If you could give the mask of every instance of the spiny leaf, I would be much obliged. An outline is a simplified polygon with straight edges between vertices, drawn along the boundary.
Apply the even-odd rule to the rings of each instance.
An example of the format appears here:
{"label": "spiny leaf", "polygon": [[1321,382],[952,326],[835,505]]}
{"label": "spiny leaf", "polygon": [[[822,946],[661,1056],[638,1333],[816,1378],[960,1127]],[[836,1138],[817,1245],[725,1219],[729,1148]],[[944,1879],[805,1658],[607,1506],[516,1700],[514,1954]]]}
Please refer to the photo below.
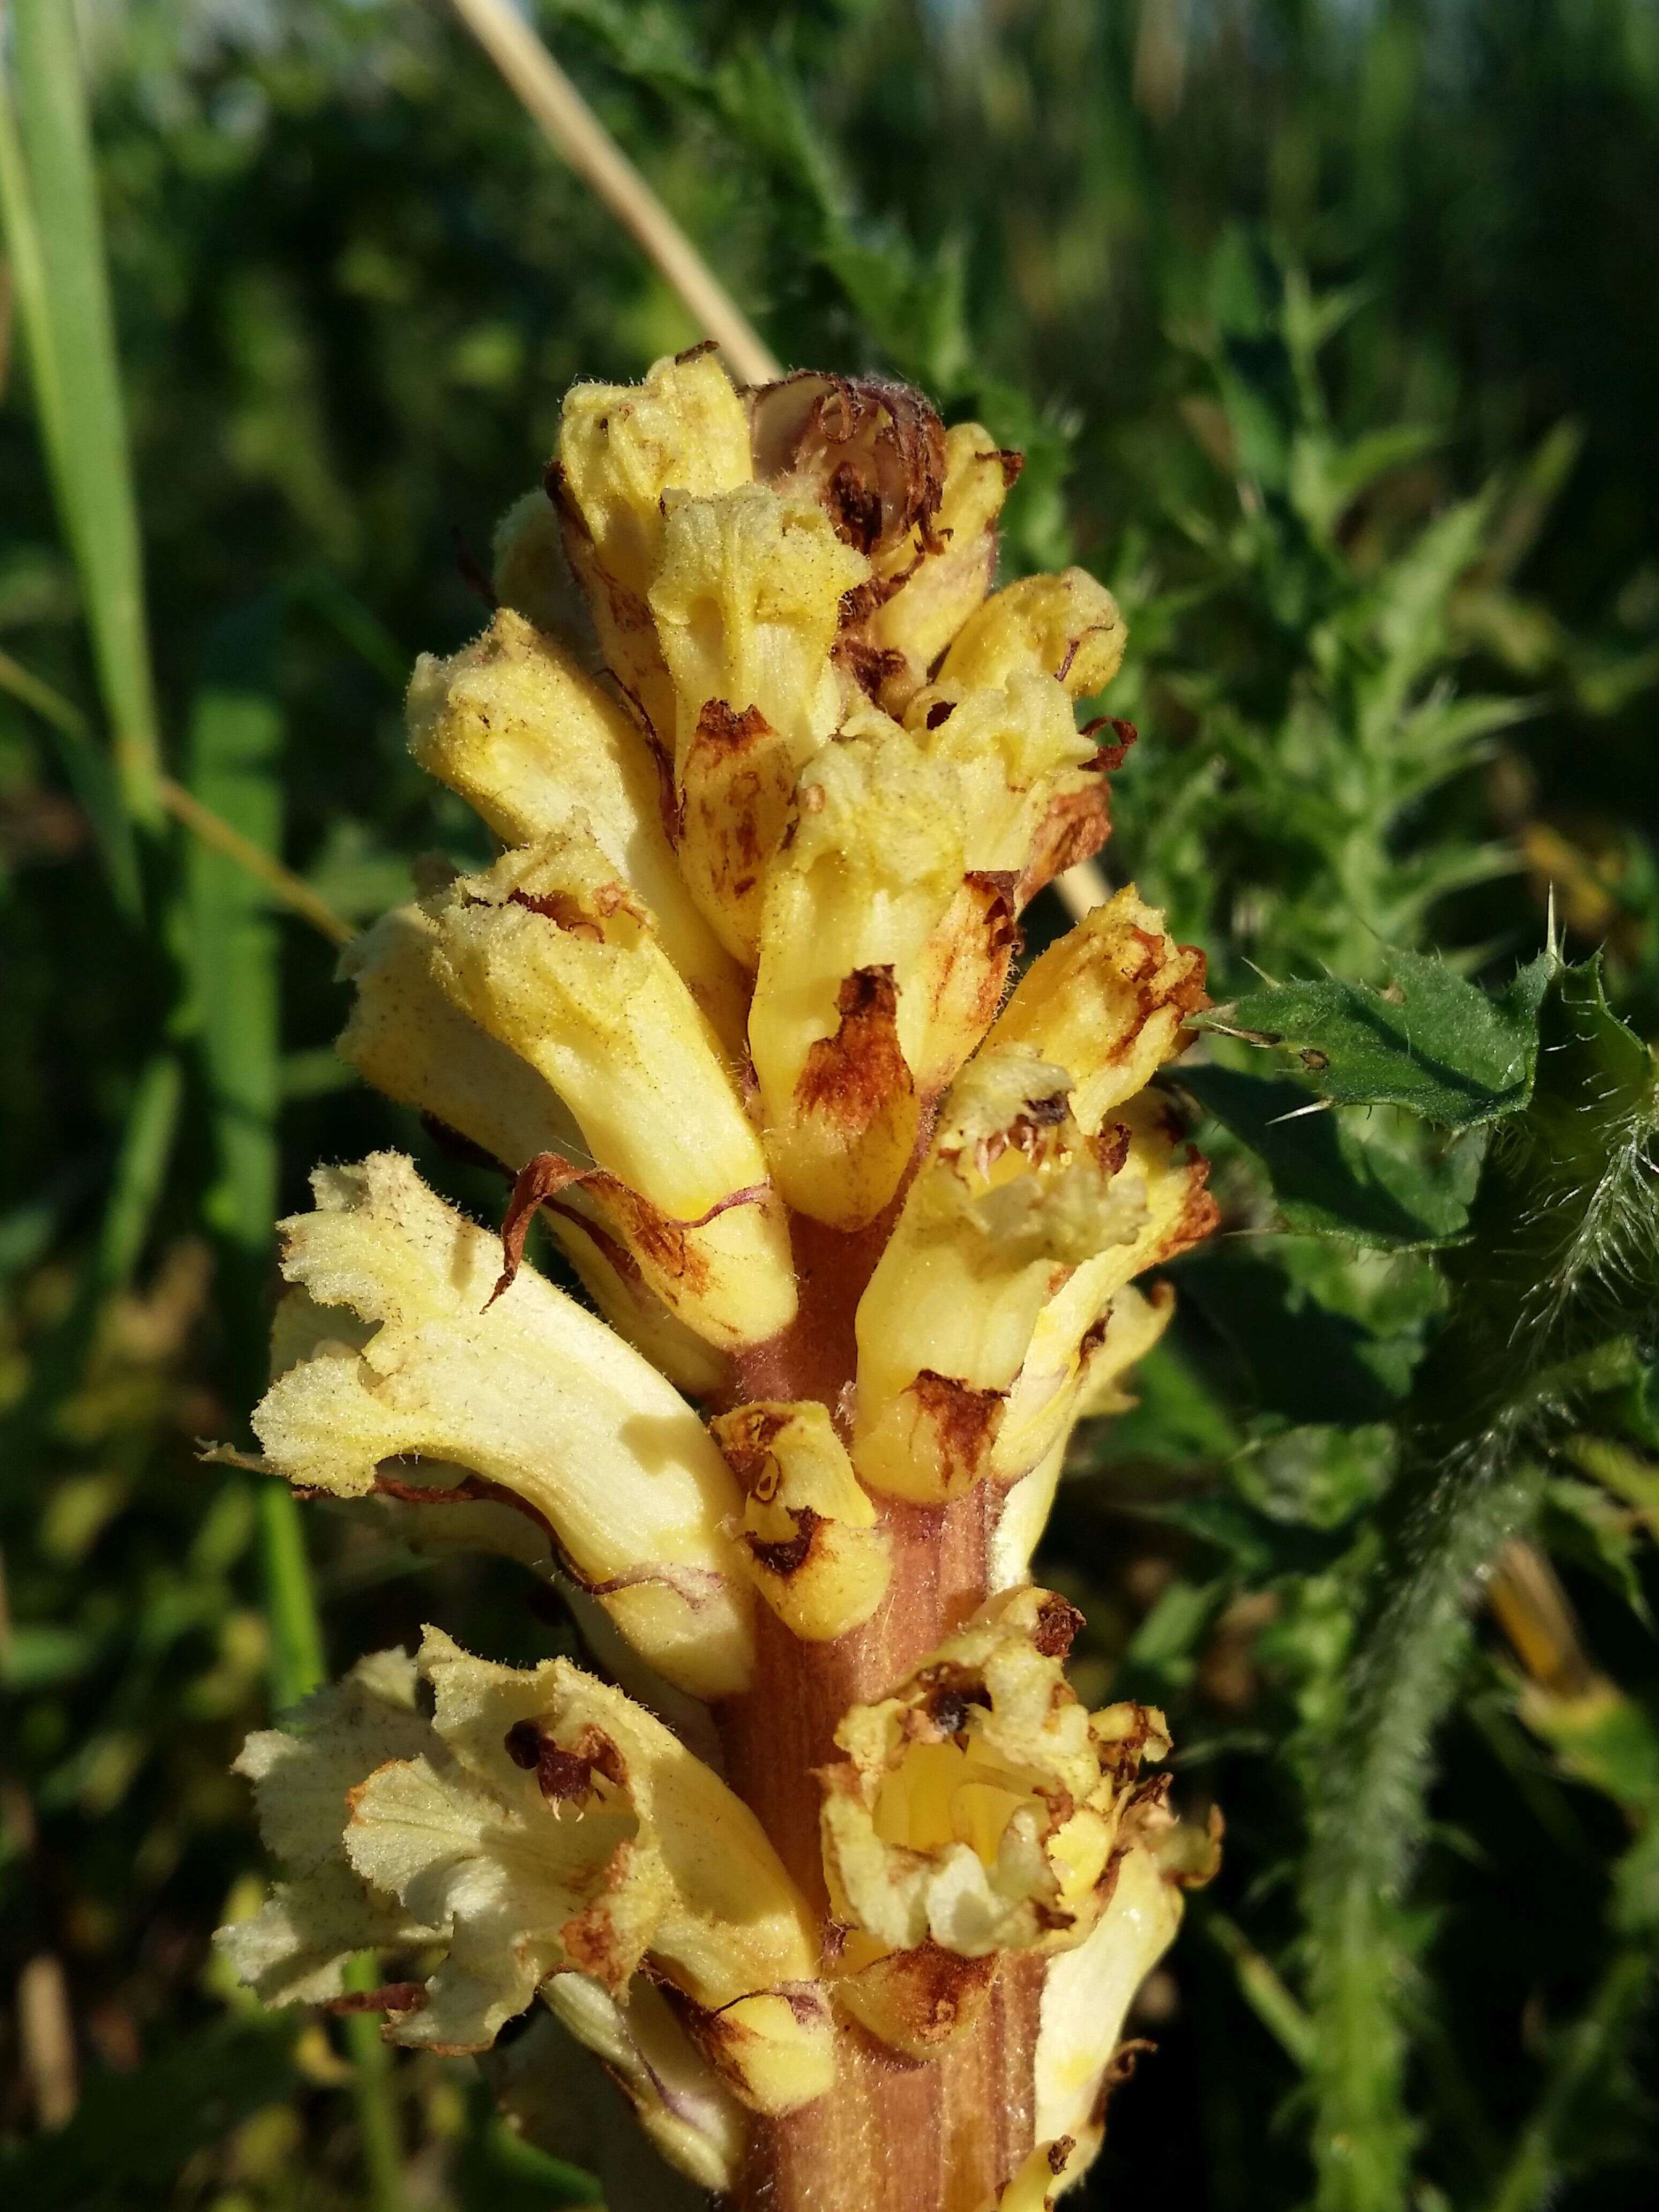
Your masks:
{"label": "spiny leaf", "polygon": [[1433,958],[1399,950],[1389,956],[1390,986],[1385,990],[1334,979],[1269,986],[1244,995],[1200,1020],[1253,1043],[1295,1052],[1318,1095],[1335,1104],[1392,1104],[1450,1129],[1471,1128],[1519,1111],[1530,1098],[1538,1047],[1538,1015],[1552,965],[1543,955],[1521,971],[1503,993],[1490,996]]}
{"label": "spiny leaf", "polygon": [[1373,1336],[1356,1321],[1330,1310],[1267,1259],[1255,1256],[1232,1241],[1205,1249],[1184,1260],[1175,1273],[1182,1294],[1191,1297],[1240,1358],[1249,1376],[1245,1395],[1261,1408],[1297,1423],[1352,1423],[1381,1419],[1394,1407],[1405,1386],[1395,1344]]}
{"label": "spiny leaf", "polygon": [[1256,1154],[1270,1172],[1275,1200],[1289,1229],[1385,1249],[1432,1248],[1457,1235],[1465,1224],[1474,1163],[1462,1153],[1435,1164],[1415,1162],[1364,1139],[1334,1113],[1310,1113],[1308,1094],[1297,1084],[1212,1065],[1182,1068],[1180,1081],[1210,1114]]}
{"label": "spiny leaf", "polygon": [[1659,1316],[1659,1194],[1650,1150],[1659,1125],[1659,1086],[1651,1055],[1607,1009],[1595,962],[1577,969],[1550,968],[1536,1009],[1529,1102],[1493,1134],[1470,1216],[1470,1237],[1443,1261],[1452,1294],[1448,1322],[1419,1370],[1404,1425],[1407,1472],[1392,1496],[1384,1557],[1351,1664],[1340,1726],[1319,1768],[1304,1886],[1317,2055],[1314,2067],[1320,2212],[1395,2212],[1406,2201],[1410,2136],[1402,2091],[1406,2039],[1401,1994],[1409,1976],[1404,1888],[1426,1830],[1431,1740],[1450,1702],[1468,1638],[1467,1601],[1482,1568],[1534,1509],[1543,1484],[1531,1440],[1583,1395],[1600,1392],[1632,1368],[1628,1340],[1649,1338]]}

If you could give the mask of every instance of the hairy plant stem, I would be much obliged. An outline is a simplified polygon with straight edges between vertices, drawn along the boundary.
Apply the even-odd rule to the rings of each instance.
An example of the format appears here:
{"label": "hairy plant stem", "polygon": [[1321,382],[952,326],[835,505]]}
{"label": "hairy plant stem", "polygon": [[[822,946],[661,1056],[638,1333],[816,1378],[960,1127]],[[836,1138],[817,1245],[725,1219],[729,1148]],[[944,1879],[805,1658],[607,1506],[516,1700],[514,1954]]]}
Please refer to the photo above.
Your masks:
{"label": "hairy plant stem", "polygon": [[1406,2045],[1399,1998],[1410,1966],[1400,1926],[1406,1884],[1424,1835],[1433,1736],[1451,1701],[1469,1638],[1469,1596],[1505,1540],[1523,1522],[1535,1492],[1531,1468],[1515,1463],[1514,1438],[1502,1429],[1482,1437],[1449,1461],[1401,1530],[1393,1569],[1380,1581],[1385,1594],[1360,1637],[1347,1711],[1324,1768],[1314,1808],[1305,1905],[1310,1936],[1310,1996],[1318,2033],[1312,2039],[1310,2075],[1321,2120],[1316,2139],[1319,2212],[1398,2212],[1406,2203],[1412,2135],[1401,2090]]}
{"label": "hairy plant stem", "polygon": [[[984,2011],[943,2057],[922,2063],[900,2057],[849,2024],[840,2030],[836,2083],[828,2095],[786,2121],[757,2124],[737,2203],[766,2212],[976,2212],[990,2203],[1032,2146],[1033,2063],[1042,1963],[1005,1955]],[[819,1836],[818,1767],[834,1755],[834,1729],[850,1705],[884,1697],[976,1607],[988,1591],[989,1544],[1000,1498],[982,1484],[963,1498],[934,1509],[884,1500],[882,1517],[895,1546],[893,1583],[884,1606],[865,1626],[825,1645],[799,1642],[768,1610],[761,1613],[756,1687],[720,1715],[730,1781],[757,1812],[796,1882],[829,1923]],[[854,1366],[853,1319],[860,1296],[891,1228],[890,1215],[855,1236],[841,1236],[800,1218],[793,1225],[802,1310],[792,1330],[746,1360],[739,1381],[745,1397],[817,1398],[845,1427]],[[951,1961],[941,1956],[940,2006],[951,2004]]]}

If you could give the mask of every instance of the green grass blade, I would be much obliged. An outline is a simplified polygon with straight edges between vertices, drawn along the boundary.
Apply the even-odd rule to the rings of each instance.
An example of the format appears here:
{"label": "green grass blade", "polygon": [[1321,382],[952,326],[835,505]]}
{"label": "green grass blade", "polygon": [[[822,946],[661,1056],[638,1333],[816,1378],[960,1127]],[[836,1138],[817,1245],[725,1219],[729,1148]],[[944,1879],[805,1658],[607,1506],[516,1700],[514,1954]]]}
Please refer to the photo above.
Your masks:
{"label": "green grass blade", "polygon": [[[222,1310],[229,1338],[227,1378],[240,1403],[252,1403],[264,1376],[264,1291],[279,1183],[278,1123],[283,1087],[279,986],[279,926],[264,885],[224,852],[195,840],[187,856],[190,968],[198,1012],[200,1061],[210,1106],[216,1158],[203,1208],[219,1249]],[[193,796],[251,843],[276,857],[282,843],[283,717],[267,680],[275,659],[276,609],[263,602],[215,629],[189,725],[189,773]],[[270,1635],[272,1702],[280,1709],[295,1705],[325,1679],[325,1647],[300,1505],[284,1483],[262,1483],[258,1504]],[[356,2014],[344,2021],[368,2201],[375,2212],[397,2212],[403,2201],[402,2155],[392,2059],[373,2017]],[[378,1979],[374,1960],[354,1961],[351,1985],[371,1990]]]}
{"label": "green grass blade", "polygon": [[[361,2013],[345,2015],[341,2023],[344,2045],[354,2070],[354,2094],[367,2198],[370,2212],[404,2212],[406,2202],[403,2167],[402,2131],[398,2114],[394,2054],[383,2038],[378,2016]],[[348,1963],[344,1980],[349,1990],[365,1991],[374,1989],[380,1980],[377,1961],[372,1954],[362,1954]]]}
{"label": "green grass blade", "polygon": [[[190,970],[198,1004],[202,1065],[212,1109],[216,1169],[204,1200],[208,1219],[237,1279],[235,1321],[255,1321],[277,1195],[276,1120],[281,1089],[278,986],[278,926],[263,888],[228,856],[198,841],[189,847],[185,871],[190,915]],[[236,671],[268,660],[271,647],[270,610],[263,608],[220,625],[210,643],[207,674],[192,705],[188,736],[190,787],[196,798],[260,849],[276,854],[281,846],[283,720],[275,701]],[[243,1387],[258,1388],[264,1362],[242,1346]]]}
{"label": "green grass blade", "polygon": [[136,820],[154,830],[161,825],[157,724],[144,611],[141,545],[83,76],[72,10],[59,0],[15,0],[11,12],[18,137],[3,155],[8,237],[15,257],[21,239],[28,270],[19,288],[41,427],[58,501],[79,573],[84,611],[112,732],[117,775],[125,804]]}
{"label": "green grass blade", "polygon": [[170,1050],[155,1055],[143,1072],[128,1118],[111,1195],[101,1226],[95,1273],[100,1295],[125,1286],[135,1273],[159,1204],[177,1132],[183,1091],[183,1073],[178,1055]]}

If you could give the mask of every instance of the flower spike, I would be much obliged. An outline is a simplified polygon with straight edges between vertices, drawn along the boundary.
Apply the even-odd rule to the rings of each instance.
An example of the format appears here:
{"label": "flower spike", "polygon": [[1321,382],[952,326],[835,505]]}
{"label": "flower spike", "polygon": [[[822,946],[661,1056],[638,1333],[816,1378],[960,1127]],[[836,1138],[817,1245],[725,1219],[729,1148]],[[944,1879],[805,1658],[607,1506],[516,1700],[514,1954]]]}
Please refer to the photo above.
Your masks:
{"label": "flower spike", "polygon": [[[316,1175],[314,1209],[286,1222],[270,1387],[252,1417],[264,1468],[430,1555],[486,1549],[561,1591],[592,1665],[495,1666],[428,1628],[417,1658],[380,1652],[244,1749],[267,1845],[285,1869],[264,1910],[219,1941],[264,2000],[371,2006],[396,2044],[478,2056],[511,2126],[597,2175],[611,2212],[686,2212],[710,2193],[755,2212],[1047,2212],[1098,2149],[1105,2099],[1133,2061],[1122,2022],[1215,1848],[1171,1814],[1163,1717],[1127,1701],[1090,1711],[1064,1674],[1078,1613],[1030,1573],[1077,1422],[1123,1406],[1176,1302],[1155,1271],[1213,1224],[1205,1170],[1158,1079],[1204,1004],[1204,963],[1127,884],[1026,964],[1021,917],[1053,878],[1103,848],[1130,725],[1079,718],[1118,672],[1127,635],[1113,595],[1080,568],[996,584],[998,520],[1021,459],[890,380],[805,371],[740,390],[707,345],[654,365],[638,386],[575,386],[544,478],[495,532],[493,619],[456,653],[417,662],[405,704],[410,751],[501,848],[416,865],[416,895],[346,948],[344,1057],[454,1155],[503,1177],[489,1228],[462,1218],[394,1152]],[[367,1947],[386,1956],[382,1987],[347,1998],[343,1962]],[[581,1297],[538,1271],[538,1225]]]}

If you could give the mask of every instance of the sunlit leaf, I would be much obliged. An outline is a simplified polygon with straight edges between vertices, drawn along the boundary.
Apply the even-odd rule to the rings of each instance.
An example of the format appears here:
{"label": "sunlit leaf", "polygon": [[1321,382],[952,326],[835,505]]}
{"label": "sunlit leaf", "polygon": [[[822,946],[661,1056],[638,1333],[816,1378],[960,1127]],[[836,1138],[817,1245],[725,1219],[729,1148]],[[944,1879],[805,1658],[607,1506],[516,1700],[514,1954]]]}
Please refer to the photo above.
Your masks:
{"label": "sunlit leaf", "polygon": [[1525,1107],[1531,1094],[1538,1048],[1538,1012],[1551,971],[1547,957],[1534,960],[1502,993],[1489,996],[1436,959],[1402,951],[1389,956],[1392,981],[1385,989],[1337,980],[1271,985],[1243,995],[1203,1020],[1253,1043],[1294,1054],[1317,1095],[1334,1103],[1397,1105],[1447,1128],[1476,1127]]}

